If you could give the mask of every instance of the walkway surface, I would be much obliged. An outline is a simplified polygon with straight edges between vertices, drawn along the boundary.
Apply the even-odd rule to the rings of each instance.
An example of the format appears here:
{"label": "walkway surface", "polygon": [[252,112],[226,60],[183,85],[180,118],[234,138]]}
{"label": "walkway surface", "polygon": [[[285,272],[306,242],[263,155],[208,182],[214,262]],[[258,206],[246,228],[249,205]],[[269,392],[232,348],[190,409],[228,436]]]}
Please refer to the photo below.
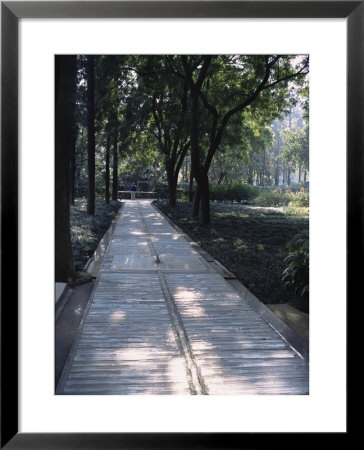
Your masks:
{"label": "walkway surface", "polygon": [[126,201],[96,281],[94,291],[58,386],[56,394],[105,394],[116,395],[139,394],[308,394],[308,364],[263,318],[259,316],[213,267],[189,244],[147,200]]}

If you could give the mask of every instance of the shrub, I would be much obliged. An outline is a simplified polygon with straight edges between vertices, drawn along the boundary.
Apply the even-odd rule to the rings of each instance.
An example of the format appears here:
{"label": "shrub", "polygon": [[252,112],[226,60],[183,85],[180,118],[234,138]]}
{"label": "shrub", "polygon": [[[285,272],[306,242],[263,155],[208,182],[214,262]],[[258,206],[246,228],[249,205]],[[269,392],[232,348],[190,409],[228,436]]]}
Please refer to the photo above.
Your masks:
{"label": "shrub", "polygon": [[231,187],[233,194],[235,200],[239,202],[243,200],[247,201],[251,200],[257,195],[257,191],[255,187],[249,184],[233,183]]}
{"label": "shrub", "polygon": [[301,190],[307,190],[307,182],[292,182],[289,187],[293,192],[297,192]]}
{"label": "shrub", "polygon": [[189,191],[185,189],[181,188],[177,188],[176,192],[176,196],[177,200],[184,201],[188,201],[189,195]]}
{"label": "shrub", "polygon": [[309,290],[309,235],[308,231],[304,231],[295,235],[287,245],[288,253],[284,260],[287,265],[283,272],[282,280],[284,287],[293,287],[295,295],[308,296]]}
{"label": "shrub", "polygon": [[210,189],[210,199],[213,200],[221,201],[228,200],[226,197],[227,197],[227,190],[228,186],[222,185],[217,185]]}
{"label": "shrub", "polygon": [[290,195],[278,188],[277,189],[263,190],[260,193],[254,200],[254,203],[259,206],[277,206],[288,205],[290,198],[289,196]]}
{"label": "shrub", "polygon": [[305,218],[309,218],[309,209],[310,208],[306,207],[293,206],[291,202],[289,205],[284,208],[284,214],[287,216],[298,217]]}
{"label": "shrub", "polygon": [[309,194],[305,192],[304,188],[301,188],[299,192],[295,193],[291,192],[287,192],[288,196],[289,196],[290,200],[289,204],[293,206],[300,207],[309,207]]}
{"label": "shrub", "polygon": [[239,202],[252,200],[257,194],[257,191],[255,187],[249,184],[245,184],[237,182],[227,185],[217,185],[210,189],[210,199],[220,201],[228,201],[232,202],[235,201]]}
{"label": "shrub", "polygon": [[[153,192],[157,194],[159,199],[168,200],[169,198],[169,189],[168,184],[163,184],[159,183],[154,186],[153,191]],[[176,192],[176,199],[182,201],[187,201],[189,196],[189,191],[183,188],[179,187],[177,187]]]}

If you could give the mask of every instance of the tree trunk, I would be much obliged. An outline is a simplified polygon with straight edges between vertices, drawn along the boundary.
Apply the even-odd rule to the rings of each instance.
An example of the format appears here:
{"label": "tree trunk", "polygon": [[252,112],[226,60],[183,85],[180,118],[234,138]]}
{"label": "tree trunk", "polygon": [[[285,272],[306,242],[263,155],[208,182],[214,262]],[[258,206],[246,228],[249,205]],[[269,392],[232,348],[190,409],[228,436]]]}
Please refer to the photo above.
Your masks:
{"label": "tree trunk", "polygon": [[77,132],[77,128],[75,123],[74,122],[73,131],[73,139],[71,151],[70,166],[70,202],[73,206],[75,202],[75,192],[76,170],[76,150]]}
{"label": "tree trunk", "polygon": [[222,181],[223,183],[225,176],[226,178],[226,174],[221,168],[219,176],[217,183],[218,185],[222,184]]}
{"label": "tree trunk", "polygon": [[108,131],[107,136],[106,148],[105,161],[105,200],[106,204],[110,204],[110,134]]}
{"label": "tree trunk", "polygon": [[[198,105],[201,87],[206,77],[207,71],[212,59],[211,55],[205,56],[196,83],[193,79],[193,70],[189,65],[185,56],[181,56],[186,76],[186,78],[190,91],[190,135],[191,157],[192,176],[197,180],[197,188],[193,204],[193,215],[195,215],[197,209],[200,205],[199,198],[199,175],[202,173],[203,169],[200,162],[200,151],[198,139],[199,120]],[[209,210],[205,208],[205,210],[202,216],[206,219],[205,213]],[[205,195],[205,184],[203,188]],[[208,188],[206,193],[209,195]],[[204,197],[204,202],[207,200]]]}
{"label": "tree trunk", "polygon": [[70,160],[70,191],[69,189],[70,195],[70,204],[73,205],[74,205],[75,201],[75,178],[76,180],[75,173],[75,169],[76,171],[75,164],[75,154],[72,150],[72,152]]}
{"label": "tree trunk", "polygon": [[165,157],[165,168],[167,176],[168,190],[168,198],[169,206],[174,207],[176,206],[176,193],[177,183],[175,182],[174,171],[174,164],[169,155],[170,154],[166,154]]}
{"label": "tree trunk", "polygon": [[280,173],[279,168],[279,164],[278,159],[276,163],[275,174],[275,178],[274,183],[276,187],[279,186],[279,177]]}
{"label": "tree trunk", "polygon": [[266,152],[264,148],[263,153],[263,165],[261,173],[261,186],[264,186],[265,184],[265,180],[266,164]]}
{"label": "tree trunk", "polygon": [[55,80],[56,84],[55,101],[55,201],[56,208],[55,221],[55,281],[73,284],[74,276],[74,266],[72,254],[71,236],[70,229],[70,207],[69,203],[70,197],[70,161],[73,142],[73,135],[76,87],[75,79],[76,75],[76,56],[56,56],[55,61]]}
{"label": "tree trunk", "polygon": [[193,200],[194,195],[193,192],[193,179],[192,172],[190,171],[189,188],[189,202],[192,202]]}
{"label": "tree trunk", "polygon": [[113,150],[113,173],[112,194],[112,200],[117,201],[118,195],[118,161],[117,140],[117,134],[115,131],[114,135]]}
{"label": "tree trunk", "polygon": [[283,167],[283,173],[282,184],[285,185],[286,185],[286,172],[287,174],[286,170],[286,167]]}
{"label": "tree trunk", "polygon": [[191,176],[196,179],[197,185],[196,191],[194,196],[193,203],[192,216],[197,217],[199,213],[200,199],[199,190],[198,171],[200,170],[199,163],[199,156],[198,133],[198,93],[193,89],[191,89],[190,116],[190,131],[191,153]]}
{"label": "tree trunk", "polygon": [[177,197],[177,181],[173,174],[170,176],[168,176],[169,197],[169,205],[172,207],[176,207]]}
{"label": "tree trunk", "polygon": [[203,174],[199,182],[200,202],[200,221],[201,225],[208,225],[210,222],[210,202],[209,183],[208,176],[207,174]]}
{"label": "tree trunk", "polygon": [[79,187],[80,185],[81,172],[82,168],[84,165],[84,152],[85,144],[84,129],[82,126],[80,129],[81,134],[80,143],[78,147],[78,156],[76,164],[76,169],[75,186]]}
{"label": "tree trunk", "polygon": [[94,215],[95,211],[95,148],[94,111],[94,56],[90,55],[87,58],[87,123],[88,145],[88,192],[87,213],[90,215]]}
{"label": "tree trunk", "polygon": [[199,183],[197,182],[196,190],[193,197],[192,214],[193,217],[198,217],[199,213],[200,205],[200,192]]}
{"label": "tree trunk", "polygon": [[254,179],[253,169],[251,164],[249,164],[248,173],[248,184],[249,184],[253,185]]}

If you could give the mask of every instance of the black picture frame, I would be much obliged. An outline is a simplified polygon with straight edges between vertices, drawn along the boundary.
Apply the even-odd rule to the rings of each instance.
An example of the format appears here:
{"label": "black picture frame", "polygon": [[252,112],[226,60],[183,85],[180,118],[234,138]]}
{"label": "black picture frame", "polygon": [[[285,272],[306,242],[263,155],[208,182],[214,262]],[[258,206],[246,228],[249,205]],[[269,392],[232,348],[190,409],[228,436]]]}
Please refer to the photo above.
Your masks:
{"label": "black picture frame", "polygon": [[[348,77],[347,98],[347,302],[357,291],[363,272],[363,192],[364,90],[364,38],[363,34],[364,12],[364,1],[154,1],[66,1],[26,1],[1,1],[1,448],[12,449],[96,449],[112,448],[129,449],[150,448],[154,449],[211,448],[271,448],[272,439],[279,439],[279,446],[283,447],[297,439],[297,434],[247,433],[28,433],[18,433],[18,272],[18,60],[18,20],[22,18],[224,18],[347,18],[347,71]],[[345,433],[339,433],[335,442],[348,437],[350,429]],[[312,436],[308,433],[300,437],[300,443],[304,443]],[[315,445],[320,436],[315,433]]]}

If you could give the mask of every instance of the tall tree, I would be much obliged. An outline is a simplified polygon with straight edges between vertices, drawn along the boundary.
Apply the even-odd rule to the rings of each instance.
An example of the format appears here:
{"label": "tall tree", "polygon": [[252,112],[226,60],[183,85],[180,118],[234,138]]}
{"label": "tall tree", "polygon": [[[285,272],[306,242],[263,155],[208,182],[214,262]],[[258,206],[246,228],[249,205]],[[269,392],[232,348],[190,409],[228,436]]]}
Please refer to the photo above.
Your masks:
{"label": "tall tree", "polygon": [[164,157],[165,168],[167,176],[169,196],[169,203],[171,207],[176,207],[176,195],[178,179],[180,170],[190,145],[186,124],[187,102],[187,82],[177,84],[174,80],[169,77],[164,86],[160,86],[155,92],[153,96],[152,107],[155,131],[151,130],[157,140],[159,148]]}
{"label": "tall tree", "polygon": [[75,108],[76,84],[76,56],[56,56],[55,61],[55,159],[56,163],[55,172],[55,202],[56,206],[55,223],[55,281],[73,284],[74,276],[74,266],[72,252],[70,229],[70,167],[72,148],[74,144]]}
{"label": "tall tree", "polygon": [[[118,181],[119,159],[119,154],[127,137],[132,131],[127,125],[128,120],[123,118],[127,115],[127,96],[131,94],[132,89],[133,79],[124,67],[126,61],[134,58],[130,57],[111,55],[105,55],[98,58],[97,71],[96,75],[97,79],[96,94],[98,107],[96,111],[99,128],[104,130],[104,135],[106,138],[106,149],[105,153],[106,159],[109,163],[105,167],[106,172],[111,169],[112,171],[112,183],[111,194],[113,200],[117,200],[119,182]],[[105,174],[105,183],[107,178],[111,179],[108,174]],[[112,154],[110,159],[110,150]]]}
{"label": "tall tree", "polygon": [[87,213],[90,215],[94,215],[95,211],[95,122],[95,99],[94,97],[95,59],[93,55],[88,55],[87,58],[87,124],[88,150],[88,185],[87,208]]}
{"label": "tall tree", "polygon": [[[118,196],[118,129],[116,124],[114,128],[113,133],[113,170],[112,191],[112,200],[116,201]],[[115,120],[116,123],[117,124],[117,116]]]}
{"label": "tall tree", "polygon": [[86,188],[85,192],[87,195],[87,115],[87,94],[86,71],[86,66],[87,56],[83,55],[77,55],[77,70],[76,93],[76,109],[75,113],[76,131],[75,153],[74,170],[74,184],[73,188],[75,197],[79,194],[81,190]]}
{"label": "tall tree", "polygon": [[163,157],[164,166],[169,189],[169,199],[171,207],[176,205],[176,190],[180,170],[189,147],[189,142],[187,130],[187,84],[174,76],[171,72],[168,63],[168,57],[162,56],[138,56],[128,60],[129,66],[124,66],[123,70],[128,70],[136,79],[136,88],[130,92],[126,113],[132,103],[136,105],[132,120],[125,115],[124,125],[121,127],[122,135],[127,123],[129,131],[140,134],[142,129],[147,128],[154,142]]}
{"label": "tall tree", "polygon": [[110,142],[111,138],[110,133],[107,132],[106,139],[105,160],[105,200],[106,204],[110,204]]}
{"label": "tall tree", "polygon": [[[193,57],[181,56],[181,58],[186,80],[188,84],[190,92],[190,128],[191,162],[191,170],[193,178],[195,178],[197,183],[197,188],[194,199],[193,214],[197,216],[198,208],[201,202],[201,223],[205,224],[209,223],[210,212],[209,201],[209,188],[208,177],[201,160],[201,152],[199,138],[199,99],[201,94],[202,84],[207,76],[207,72],[212,60],[212,56],[209,55],[201,57]],[[198,68],[198,75],[194,78],[194,73]]]}
{"label": "tall tree", "polygon": [[298,166],[298,167],[301,172],[302,168],[306,173],[309,168],[309,127],[305,126],[304,128],[300,128],[291,130],[286,130],[282,132],[282,134],[284,141],[282,156],[283,161],[290,167],[294,168]]}
{"label": "tall tree", "polygon": [[[289,100],[288,91],[291,80],[301,81],[308,71],[308,56],[298,61],[293,57],[276,55],[268,56],[246,56],[236,55],[215,57],[213,61],[211,57],[181,57],[185,75],[188,82],[191,94],[191,112],[190,117],[191,149],[193,173],[198,185],[200,216],[201,225],[208,224],[210,219],[209,208],[209,187],[208,172],[213,158],[221,143],[225,131],[228,124],[234,116],[248,110],[259,110],[260,115],[271,121]],[[209,138],[207,151],[201,151],[201,147],[197,141],[198,137],[198,104],[200,99],[211,117],[208,134]]]}
{"label": "tall tree", "polygon": [[70,164],[70,201],[71,205],[74,205],[75,201],[75,191],[76,169],[76,150],[77,134],[78,128],[75,120],[74,119],[73,134],[73,139],[71,151]]}
{"label": "tall tree", "polygon": [[[113,147],[113,158],[115,151],[115,144],[117,147],[117,142],[115,142],[115,136],[117,136],[117,131],[118,123],[115,119],[119,96],[117,79],[119,74],[118,66],[120,57],[105,55],[98,58],[97,64],[95,97],[97,102],[97,107],[95,112],[98,134],[104,139],[101,145],[105,145],[105,172],[104,176],[105,190],[105,201],[108,205],[110,201],[110,168],[116,165],[109,162],[112,162],[111,155],[111,147]],[[112,192],[112,199],[116,198],[113,185]],[[114,160],[117,166],[117,156]]]}

